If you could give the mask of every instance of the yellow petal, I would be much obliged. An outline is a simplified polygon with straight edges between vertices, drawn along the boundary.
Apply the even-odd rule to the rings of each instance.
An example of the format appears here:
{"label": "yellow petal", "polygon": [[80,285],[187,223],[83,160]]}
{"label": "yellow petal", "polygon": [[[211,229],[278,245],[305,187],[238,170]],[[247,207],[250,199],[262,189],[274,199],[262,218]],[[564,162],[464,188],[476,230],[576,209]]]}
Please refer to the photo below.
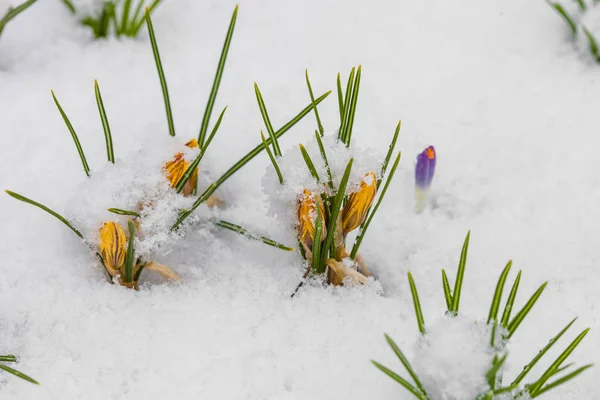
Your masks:
{"label": "yellow petal", "polygon": [[104,224],[100,230],[100,238],[99,251],[104,260],[105,266],[110,273],[114,276],[118,275],[125,262],[127,241],[125,233],[121,227],[113,221],[109,221]]}
{"label": "yellow petal", "polygon": [[364,222],[367,212],[372,204],[377,190],[377,181],[376,176],[373,172],[369,172],[361,181],[359,191],[355,192],[350,195],[349,199],[344,208],[342,214],[343,232],[344,236],[359,226]]}
{"label": "yellow petal", "polygon": [[[315,224],[317,216],[315,196],[307,189],[304,189],[303,194],[299,197],[298,202],[297,219],[298,217],[298,236],[301,242],[305,244],[310,249],[312,249],[315,233]],[[319,206],[323,220],[322,223],[323,231],[322,229],[321,240],[324,240],[326,235],[325,214],[324,208],[322,202],[319,201]]]}
{"label": "yellow petal", "polygon": [[199,148],[199,145],[196,139],[194,138],[187,142],[185,145],[186,146],[192,149],[195,148]]}

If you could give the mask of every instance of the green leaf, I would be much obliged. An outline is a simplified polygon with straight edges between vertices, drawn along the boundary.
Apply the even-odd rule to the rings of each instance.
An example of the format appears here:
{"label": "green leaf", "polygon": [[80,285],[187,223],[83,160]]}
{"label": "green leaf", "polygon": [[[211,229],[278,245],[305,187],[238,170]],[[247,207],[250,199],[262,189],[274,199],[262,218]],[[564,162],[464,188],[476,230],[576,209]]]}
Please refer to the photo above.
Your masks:
{"label": "green leaf", "polygon": [[[138,21],[130,36],[135,37],[136,37],[144,23],[146,19],[145,15],[144,14]],[[154,0],[150,5],[148,8],[149,14],[153,14],[152,13],[157,6],[161,3],[161,0]],[[140,4],[141,3],[145,2],[142,0],[140,0]]]}
{"label": "green leaf", "polygon": [[379,187],[382,179],[385,176],[386,170],[394,150],[399,134],[401,127],[401,121],[399,121],[397,126],[393,137],[391,142],[389,146],[388,152],[385,158],[381,168],[380,177],[377,182],[377,187]]}
{"label": "green leaf", "polygon": [[281,173],[280,169],[272,152],[266,140],[262,131],[261,132],[261,137],[263,144],[264,147],[268,155],[269,159],[270,159],[278,177],[280,184],[283,184],[283,177]]}
{"label": "green leaf", "polygon": [[120,215],[124,215],[131,216],[140,217],[140,214],[134,211],[127,210],[115,208],[109,208],[106,210],[112,213]]}
{"label": "green leaf", "polygon": [[[148,7],[145,8],[146,21],[153,53],[162,90],[166,113],[169,132],[171,136],[175,136],[175,130],[172,112],[168,90],[166,79],[163,68],[154,31],[150,15],[150,11]],[[202,144],[200,144],[201,148]]]}
{"label": "green leaf", "polygon": [[217,95],[224,69],[236,22],[238,10],[238,6],[237,4],[232,15],[230,23],[222,50],[217,69],[207,104],[205,110],[200,130],[198,141],[200,148],[203,148],[205,137],[212,111]]}
{"label": "green leaf", "polygon": [[577,318],[574,318],[571,322],[566,325],[557,335],[553,337],[543,349],[539,351],[537,355],[524,367],[522,371],[515,379],[512,383],[512,385],[517,385],[521,383],[521,382],[536,364],[546,353],[560,338],[571,326],[575,322]]}
{"label": "green leaf", "polygon": [[570,344],[556,359],[552,364],[542,375],[536,382],[530,385],[527,389],[532,396],[532,397],[536,397],[539,393],[543,386],[554,373],[575,349],[587,334],[589,332],[589,328],[587,328],[578,335]]}
{"label": "green leaf", "polygon": [[468,249],[470,236],[470,230],[465,239],[461,253],[458,269],[457,275],[453,292],[452,305],[451,313],[457,315],[459,310],[460,298],[462,287],[467,258]]}
{"label": "green leaf", "polygon": [[325,149],[322,141],[321,136],[318,131],[315,131],[315,135],[321,155],[325,165],[328,179],[328,185],[332,191],[333,190],[334,190],[333,180]]}
{"label": "green leaf", "polygon": [[425,334],[425,325],[417,289],[412,276],[410,272],[408,272],[408,278],[413,299],[413,302],[417,321],[419,330],[421,334]]}
{"label": "green leaf", "polygon": [[131,4],[132,0],[124,0],[123,2],[122,15],[121,24],[120,26],[119,33],[125,33],[129,24],[129,15],[131,7]]}
{"label": "green leaf", "polygon": [[408,372],[422,394],[426,395],[426,392],[416,373],[410,364],[410,363],[398,346],[389,335],[385,334],[386,340],[393,351]]}
{"label": "green leaf", "polygon": [[512,261],[509,261],[505,267],[499,278],[491,305],[490,310],[488,317],[487,324],[489,324],[492,320],[496,320],[501,300],[502,294],[507,277],[512,265]]}
{"label": "green leaf", "polygon": [[489,385],[492,391],[494,392],[497,380],[496,377],[498,372],[506,360],[508,355],[508,353],[499,359],[497,355],[494,356],[493,362],[491,367],[486,374],[486,378]]}
{"label": "green leaf", "polygon": [[337,79],[337,84],[338,104],[340,116],[340,128],[343,123],[344,113],[345,115],[344,108],[344,102],[342,89],[341,84],[340,75],[338,72]]}
{"label": "green leaf", "polygon": [[115,161],[114,156],[113,146],[111,133],[109,124],[108,120],[101,95],[97,80],[95,80],[94,83],[96,100],[105,136],[106,147],[108,160],[114,164]]}
{"label": "green leaf", "polygon": [[347,129],[349,111],[351,100],[352,93],[352,89],[354,82],[355,68],[353,67],[350,74],[347,85],[345,94],[344,105],[343,110],[344,108],[344,113],[338,134],[338,139],[344,143],[346,143],[345,140],[346,135],[345,133]]}
{"label": "green leaf", "polygon": [[296,249],[284,245],[274,241],[266,237],[253,234],[244,228],[238,225],[222,220],[216,222],[216,225],[221,227],[235,232],[245,236],[250,239],[260,241],[270,246],[287,251],[293,251]]}
{"label": "green leaf", "polygon": [[[72,14],[74,14],[76,13],[76,9],[72,2],[69,0],[62,0],[62,2],[69,10]],[[31,1],[34,2],[38,0],[36,0]]]}
{"label": "green leaf", "polygon": [[346,143],[347,147],[350,145],[351,140],[356,108],[359,91],[361,76],[361,72],[362,68],[359,64],[356,75],[355,80],[353,87],[351,103],[349,107],[348,122],[346,126],[344,142]]}
{"label": "green leaf", "polygon": [[600,50],[597,42],[594,36],[589,32],[587,28],[584,27],[583,30],[588,40],[589,48],[590,51],[594,57],[597,62],[600,62]]}
{"label": "green leaf", "polygon": [[560,4],[553,2],[549,2],[550,5],[560,14],[571,29],[573,35],[577,35],[577,26],[573,19],[572,18]]}
{"label": "green leaf", "polygon": [[133,281],[134,254],[134,246],[135,234],[136,232],[134,223],[130,220],[128,220],[128,225],[129,235],[128,244],[125,263],[125,273],[124,282],[128,283]]}
{"label": "green leaf", "polygon": [[15,356],[13,355],[2,355],[4,356],[0,356],[0,361],[3,362],[16,362],[17,360]]}
{"label": "green leaf", "polygon": [[227,108],[226,106],[219,116],[219,117],[208,139],[205,144],[201,149],[199,154],[196,158],[188,167],[176,185],[176,189],[177,193],[181,193],[185,185],[193,175],[200,162],[213,139],[217,132],[219,128]]}
{"label": "green leaf", "polygon": [[14,369],[2,364],[0,364],[0,369],[1,369],[16,376],[29,382],[38,385],[40,384],[32,378]]}
{"label": "green leaf", "polygon": [[[331,210],[331,215],[329,220],[329,224],[325,241],[324,246],[325,249],[330,249],[333,243],[338,216],[345,196],[345,193],[351,170],[353,162],[353,158],[351,158],[346,166],[345,171],[338,187],[337,195],[335,195]],[[321,258],[320,265],[325,266],[325,257],[327,253],[325,250]]]}
{"label": "green leaf", "polygon": [[85,172],[88,177],[90,176],[88,163],[77,135],[73,127],[58,101],[53,91],[51,91],[52,96],[57,107],[72,137],[78,152]]}
{"label": "green leaf", "polygon": [[583,366],[572,372],[554,381],[536,391],[532,396],[532,398],[537,397],[546,392],[560,385],[565,383],[579,375],[579,374],[593,366],[593,364],[588,364]]}
{"label": "green leaf", "polygon": [[[236,172],[240,169],[257,155],[265,148],[263,142],[236,163],[218,179],[195,201],[190,210],[184,211],[170,230],[174,230],[198,207],[220,186]],[[312,110],[312,104],[304,109],[275,133],[278,139],[292,127]],[[317,104],[324,100],[331,92],[327,92],[316,100],[316,104]],[[268,139],[266,144],[269,144],[270,139]]]}
{"label": "green leaf", "polygon": [[258,86],[255,82],[254,84],[255,92],[260,111],[265,125],[269,134],[270,139],[273,146],[273,151],[276,156],[281,156],[282,154],[272,125],[262,96]]}
{"label": "green leaf", "polygon": [[324,132],[324,131],[320,118],[315,102],[314,96],[311,84],[309,79],[308,70],[305,70],[306,81],[308,88],[309,93],[313,107],[314,112],[320,135],[323,136]]}
{"label": "green leaf", "polygon": [[19,14],[24,11],[36,2],[38,0],[28,0],[21,4],[16,7],[10,7],[4,16],[0,20],[0,34],[1,34],[5,26],[8,22],[14,18]]}
{"label": "green leaf", "polygon": [[545,282],[532,296],[522,309],[515,316],[508,325],[507,328],[509,332],[508,334],[508,338],[512,337],[518,327],[525,318],[540,296],[547,285],[548,282]]}
{"label": "green leaf", "polygon": [[371,360],[372,363],[379,369],[394,380],[400,384],[415,396],[418,400],[428,400],[425,394],[421,392],[410,383],[406,380],[391,370],[375,361]]}
{"label": "green leaf", "polygon": [[321,182],[319,176],[310,156],[302,144],[299,144],[299,147],[302,154],[304,160],[311,175],[315,178],[317,182]]}
{"label": "green leaf", "polygon": [[446,302],[447,310],[449,312],[451,312],[452,302],[452,297],[451,290],[448,278],[446,273],[444,269],[442,269],[442,279],[444,294]]}
{"label": "green leaf", "polygon": [[[317,212],[317,217],[315,223],[315,233],[313,242],[312,255],[312,268],[315,273],[320,273],[324,272],[321,267],[320,262],[322,258],[321,254],[322,250],[322,242],[321,242],[323,227],[323,221],[324,217],[321,212],[321,207],[317,204],[316,208]],[[318,202],[317,198],[314,200]]]}
{"label": "green leaf", "polygon": [[389,174],[385,184],[372,211],[369,215],[363,227],[361,227],[359,234],[353,246],[350,256],[353,260],[356,255],[370,224],[380,205],[390,184],[400,160],[401,156],[401,152],[399,152],[396,158],[393,166]]}
{"label": "green leaf", "polygon": [[[128,36],[133,37],[137,36],[138,31],[136,31],[136,26],[139,24],[143,24],[143,21],[144,15],[140,21],[140,14],[144,4],[144,0],[138,0],[138,3],[134,13],[128,25],[125,29],[124,33]],[[152,12],[152,8],[149,8],[149,11]]]}
{"label": "green leaf", "polygon": [[576,0],[576,2],[577,2],[579,6],[581,11],[585,11],[586,9],[586,5],[584,1],[585,0]]}
{"label": "green leaf", "polygon": [[521,276],[521,271],[519,271],[511,289],[509,296],[506,303],[501,321],[501,325],[507,329],[509,322],[511,313],[514,303],[518,289],[519,284]]}
{"label": "green leaf", "polygon": [[72,230],[77,236],[83,239],[83,235],[68,221],[62,216],[44,205],[37,202],[19,194],[8,190],[4,191],[12,197],[16,199],[34,206],[39,208],[45,211],[59,220]]}

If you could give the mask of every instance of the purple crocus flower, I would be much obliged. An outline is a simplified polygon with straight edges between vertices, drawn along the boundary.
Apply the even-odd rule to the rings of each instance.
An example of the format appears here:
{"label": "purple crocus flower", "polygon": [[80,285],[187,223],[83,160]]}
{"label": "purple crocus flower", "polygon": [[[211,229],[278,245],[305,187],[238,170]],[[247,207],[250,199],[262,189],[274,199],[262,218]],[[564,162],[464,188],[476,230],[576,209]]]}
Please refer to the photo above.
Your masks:
{"label": "purple crocus flower", "polygon": [[436,162],[436,154],[433,146],[429,146],[421,153],[417,157],[417,162],[415,170],[415,192],[417,203],[417,210],[419,213],[423,211],[425,200],[427,197],[430,186],[434,175]]}

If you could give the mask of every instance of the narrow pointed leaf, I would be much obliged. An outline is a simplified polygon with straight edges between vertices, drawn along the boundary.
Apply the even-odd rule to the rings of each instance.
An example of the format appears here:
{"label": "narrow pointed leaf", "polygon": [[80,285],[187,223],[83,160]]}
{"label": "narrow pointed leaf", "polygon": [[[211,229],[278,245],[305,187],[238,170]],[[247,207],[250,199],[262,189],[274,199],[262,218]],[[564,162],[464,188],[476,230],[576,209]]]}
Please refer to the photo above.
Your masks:
{"label": "narrow pointed leaf", "polygon": [[349,110],[348,121],[345,133],[345,142],[348,147],[350,143],[352,135],[353,127],[355,116],[357,104],[360,85],[362,67],[360,65],[357,70],[355,81],[353,86],[353,90],[351,102]]}
{"label": "narrow pointed leaf", "polygon": [[343,122],[344,113],[344,101],[342,89],[341,84],[340,74],[338,72],[337,79],[337,84],[338,104],[340,116],[340,129]]}
{"label": "narrow pointed leaf", "polygon": [[299,144],[299,146],[301,153],[309,171],[313,177],[318,181],[316,182],[320,182],[320,179],[313,162],[310,156],[302,144]]}
{"label": "narrow pointed leaf", "polygon": [[12,197],[16,199],[29,204],[37,207],[45,211],[59,220],[72,230],[76,235],[83,239],[83,235],[67,220],[62,216],[44,205],[37,202],[19,194],[8,190],[4,191]]}
{"label": "narrow pointed leaf", "polygon": [[386,340],[391,348],[403,365],[417,386],[420,392],[426,395],[426,392],[423,386],[416,373],[410,364],[410,363],[398,346],[389,335],[385,334]]}
{"label": "narrow pointed leaf", "polygon": [[421,334],[425,334],[425,325],[421,307],[419,298],[416,286],[413,279],[412,274],[408,271],[408,278],[412,295],[415,312],[419,330]]}
{"label": "narrow pointed leaf", "polygon": [[150,15],[150,11],[148,7],[145,8],[146,21],[155,62],[162,90],[166,113],[169,132],[170,136],[175,136],[175,129],[167,84],[162,64],[154,31]]}
{"label": "narrow pointed leaf", "polygon": [[224,69],[236,22],[238,10],[238,6],[237,4],[233,12],[222,50],[217,69],[207,104],[205,110],[200,130],[198,141],[200,148],[204,148],[205,135],[208,129],[208,125],[217,95]]}
{"label": "narrow pointed leaf", "polygon": [[377,182],[377,187],[379,187],[381,182],[381,181],[385,175],[387,168],[388,165],[394,150],[400,132],[401,126],[401,121],[399,121],[396,128],[394,135],[388,149],[388,152],[385,158],[381,168],[380,177]]}
{"label": "narrow pointed leaf", "polygon": [[272,144],[275,156],[281,156],[281,151],[272,125],[261,93],[257,84],[255,82],[254,87],[257,100],[261,114]]}
{"label": "narrow pointed leaf", "polygon": [[324,146],[322,141],[321,136],[318,131],[315,131],[315,136],[317,141],[321,156],[325,164],[328,181],[328,185],[331,190],[334,190],[333,180],[329,164]]}
{"label": "narrow pointed leaf", "polygon": [[442,269],[442,279],[444,294],[446,302],[447,310],[449,312],[451,311],[452,303],[452,297],[451,290],[448,278],[446,273],[444,269]]}
{"label": "narrow pointed leaf", "polygon": [[313,107],[313,109],[315,116],[319,132],[322,137],[324,133],[324,131],[315,101],[313,92],[308,73],[308,69],[305,72],[307,86]]}
{"label": "narrow pointed leaf", "polygon": [[501,321],[501,325],[507,329],[509,323],[510,317],[516,296],[518,289],[521,276],[521,271],[519,271],[511,289],[509,296],[506,303]]}
{"label": "narrow pointed leaf", "polygon": [[29,382],[38,385],[40,384],[32,378],[14,369],[2,364],[0,364],[0,369],[1,369],[16,376]]}
{"label": "narrow pointed leaf", "polygon": [[113,146],[112,138],[109,124],[108,120],[101,95],[101,94],[97,80],[95,80],[94,83],[96,100],[105,136],[106,147],[107,153],[108,161],[114,163],[115,162]]}
{"label": "narrow pointed leaf", "polygon": [[551,2],[550,1],[550,5],[560,14],[571,29],[573,35],[576,35],[577,31],[577,26],[573,19],[571,17],[561,5],[557,3]]}
{"label": "narrow pointed leaf", "polygon": [[269,146],[266,141],[266,140],[262,131],[261,132],[261,137],[263,144],[264,147],[273,166],[275,170],[279,180],[280,184],[283,184],[283,177],[279,167],[275,158]]}
{"label": "narrow pointed leaf", "polygon": [[393,166],[388,176],[384,186],[378,198],[377,202],[372,210],[369,214],[363,227],[361,227],[359,234],[354,245],[353,246],[350,257],[354,259],[356,255],[371,222],[379,207],[392,180],[398,165],[401,158],[401,153],[399,152],[396,158]]}
{"label": "narrow pointed leaf", "polygon": [[[135,37],[139,32],[139,31],[142,27],[146,18],[145,13],[138,21],[130,36]],[[161,0],[154,0],[150,5],[148,8],[148,14],[152,14],[152,13],[156,7],[160,4]],[[140,0],[140,3],[143,3],[143,0]]]}
{"label": "narrow pointed leaf", "polygon": [[16,362],[17,360],[15,356],[13,355],[2,355],[4,356],[0,356],[0,362]]}
{"label": "narrow pointed leaf", "polygon": [[2,31],[7,23],[14,18],[19,14],[24,11],[36,2],[38,0],[28,0],[21,4],[16,7],[10,7],[4,16],[0,20],[0,35]]}
{"label": "narrow pointed leaf", "polygon": [[109,208],[106,210],[112,213],[120,215],[124,215],[131,216],[140,217],[140,214],[134,211],[127,210],[116,208]]}
{"label": "narrow pointed leaf", "polygon": [[427,400],[427,397],[410,383],[406,380],[391,370],[375,361],[371,360],[374,365],[383,372],[394,380],[400,384],[420,400]]}
{"label": "narrow pointed leaf", "polygon": [[293,251],[296,249],[284,245],[274,241],[266,237],[254,234],[250,232],[244,228],[240,226],[224,220],[220,220],[216,222],[217,226],[227,229],[245,236],[250,239],[260,241],[270,246],[272,246],[282,250],[289,251]]}
{"label": "narrow pointed leaf", "polygon": [[508,338],[512,337],[519,325],[520,325],[541,295],[543,291],[547,285],[546,281],[532,296],[522,309],[516,314],[509,324],[507,328],[509,332],[508,334]]}
{"label": "narrow pointed leaf", "polygon": [[343,106],[344,112],[340,127],[338,134],[338,139],[344,143],[345,133],[348,122],[348,116],[352,93],[352,86],[354,82],[355,68],[352,68],[348,81],[346,89],[344,101]]}
{"label": "narrow pointed leaf", "polygon": [[468,250],[470,235],[470,230],[465,239],[461,253],[457,274],[454,288],[453,292],[453,297],[452,308],[451,312],[455,315],[457,315],[459,310],[460,299],[462,287],[466,265]]}
{"label": "narrow pointed leaf", "polygon": [[323,228],[323,220],[324,216],[322,215],[320,206],[317,204],[316,208],[317,212],[317,217],[315,223],[315,233],[313,242],[312,255],[312,268],[314,272],[318,274],[324,272],[324,268],[320,263],[321,259],[322,243],[321,241]]}
{"label": "narrow pointed leaf", "polygon": [[136,232],[134,223],[130,220],[128,220],[128,225],[129,235],[128,244],[125,263],[125,273],[124,282],[133,282],[133,269],[135,260],[134,259],[134,246],[135,234]]}
{"label": "narrow pointed leaf", "polygon": [[512,265],[512,261],[509,261],[505,267],[499,278],[491,305],[490,310],[488,317],[487,323],[489,324],[492,320],[496,320],[500,304],[505,283],[509,272]]}
{"label": "narrow pointed leaf", "polygon": [[580,374],[584,371],[592,367],[594,364],[588,364],[583,366],[572,372],[552,382],[536,391],[535,394],[532,394],[532,398],[535,398],[548,391],[554,388],[571,380]]}
{"label": "narrow pointed leaf", "polygon": [[122,13],[121,18],[121,23],[119,31],[119,33],[125,33],[129,24],[129,18],[132,0],[124,0],[123,3]]}
{"label": "narrow pointed leaf", "polygon": [[53,91],[51,91],[52,96],[55,103],[72,137],[79,155],[85,172],[88,177],[90,176],[88,163],[77,135],[71,123],[66,114],[59,103]]}

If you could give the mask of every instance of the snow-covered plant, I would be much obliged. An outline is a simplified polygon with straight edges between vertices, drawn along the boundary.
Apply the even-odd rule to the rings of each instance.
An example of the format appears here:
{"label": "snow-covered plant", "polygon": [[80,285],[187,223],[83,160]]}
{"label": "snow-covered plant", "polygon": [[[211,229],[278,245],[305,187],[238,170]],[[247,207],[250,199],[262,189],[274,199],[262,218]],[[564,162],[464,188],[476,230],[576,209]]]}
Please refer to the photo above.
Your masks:
{"label": "snow-covered plant", "polygon": [[78,16],[82,25],[87,26],[91,29],[96,39],[101,38],[105,38],[112,33],[117,37],[123,36],[133,37],[137,36],[144,23],[145,18],[142,9],[146,8],[147,12],[151,13],[163,0],[154,0],[150,2],[143,0],[109,0],[91,1],[86,1],[81,4],[79,8],[75,6],[76,1],[72,0],[62,0],[63,4],[69,9],[71,13]]}
{"label": "snow-covered plant", "polygon": [[32,378],[4,364],[5,363],[13,363],[17,362],[17,358],[13,355],[0,355],[0,370],[3,370],[18,377],[27,381],[34,384],[40,384]]}
{"label": "snow-covered plant", "polygon": [[38,0],[29,0],[15,7],[10,7],[2,17],[0,20],[0,36],[4,28],[7,23],[19,14],[24,11]]}
{"label": "snow-covered plant", "polygon": [[409,271],[408,276],[418,327],[421,335],[415,351],[419,368],[414,368],[394,341],[386,334],[386,340],[411,377],[412,383],[374,360],[374,365],[409,391],[419,400],[433,400],[474,399],[479,400],[535,398],[571,380],[593,365],[591,363],[573,370],[574,363],[565,364],[566,360],[587,334],[590,328],[582,331],[538,378],[526,384],[522,383],[531,370],[574,323],[574,319],[548,342],[509,384],[503,384],[503,366],[508,356],[507,347],[509,341],[543,292],[548,282],[541,285],[518,312],[511,317],[521,275],[519,270],[512,286],[501,317],[499,313],[503,290],[512,265],[510,260],[499,277],[492,299],[487,321],[475,321],[458,315],[470,235],[466,237],[461,253],[454,289],[450,285],[446,272],[442,269],[442,280],[447,309],[446,317],[426,328],[415,283]]}
{"label": "snow-covered plant", "polygon": [[600,8],[597,0],[587,2],[584,0],[575,0],[567,4],[563,4],[549,0],[547,0],[548,4],[557,11],[559,15],[563,18],[570,28],[573,37],[582,47],[586,47],[596,61],[600,64],[600,46],[596,38],[600,31]]}
{"label": "snow-covered plant", "polygon": [[[107,184],[86,187],[87,196],[73,206],[78,208],[90,198],[97,203],[99,197],[105,196],[106,187],[114,187],[114,192],[110,193],[110,199],[116,198],[128,203],[124,207],[118,203],[117,207],[109,206],[108,211],[114,215],[125,216],[125,220],[103,219],[98,225],[98,219],[106,218],[105,214],[90,222],[84,219],[77,222],[87,229],[79,230],[72,222],[44,205],[17,193],[6,191],[12,197],[40,208],[57,218],[66,225],[89,247],[94,250],[110,281],[116,280],[125,287],[136,288],[142,271],[148,269],[158,273],[167,279],[174,280],[179,278],[170,268],[149,259],[153,253],[153,248],[168,243],[171,238],[178,237],[174,233],[189,216],[202,204],[215,205],[221,201],[212,196],[217,188],[264,149],[271,141],[260,144],[231,167],[219,178],[209,185],[203,193],[192,202],[190,197],[195,195],[198,183],[199,163],[217,132],[225,112],[224,108],[207,138],[209,122],[223,72],[237,16],[237,5],[232,16],[198,138],[189,140],[182,149],[153,172],[156,163],[145,159],[124,160],[119,169],[111,168],[98,173],[100,181]],[[166,81],[148,8],[146,9],[146,20],[164,99],[170,136],[176,136]],[[95,94],[104,133],[109,166],[115,163],[111,130],[98,85],[95,81]],[[250,233],[241,226],[225,221],[211,221],[216,225],[286,251],[295,250],[263,236]],[[59,102],[52,91],[54,101],[73,139],[86,175],[90,177],[90,169],[76,132]],[[326,93],[314,101],[274,134],[275,138],[280,137],[306,115],[330,93]],[[85,209],[80,212],[85,216],[94,215],[94,210]],[[185,158],[196,151],[192,162]],[[173,218],[174,222],[168,221],[169,216]]]}
{"label": "snow-covered plant", "polygon": [[[261,93],[256,83],[255,90],[258,104],[273,147],[272,152],[262,132],[261,137],[273,166],[267,173],[264,184],[272,206],[279,218],[286,218],[285,225],[295,230],[301,253],[307,264],[304,280],[309,274],[324,275],[329,284],[340,285],[349,280],[363,285],[371,274],[364,260],[358,252],[361,243],[391,181],[400,159],[400,152],[396,157],[383,188],[380,187],[394,149],[400,128],[398,124],[385,159],[373,157],[374,152],[356,148],[351,141],[361,77],[361,66],[351,71],[345,93],[343,93],[339,73],[337,80],[340,120],[340,125],[336,135],[325,135],[307,72],[306,80],[318,128],[315,132],[315,140],[306,147],[301,144],[298,151],[282,154]],[[351,232],[358,228],[359,232],[350,251],[346,250],[346,242]]]}

